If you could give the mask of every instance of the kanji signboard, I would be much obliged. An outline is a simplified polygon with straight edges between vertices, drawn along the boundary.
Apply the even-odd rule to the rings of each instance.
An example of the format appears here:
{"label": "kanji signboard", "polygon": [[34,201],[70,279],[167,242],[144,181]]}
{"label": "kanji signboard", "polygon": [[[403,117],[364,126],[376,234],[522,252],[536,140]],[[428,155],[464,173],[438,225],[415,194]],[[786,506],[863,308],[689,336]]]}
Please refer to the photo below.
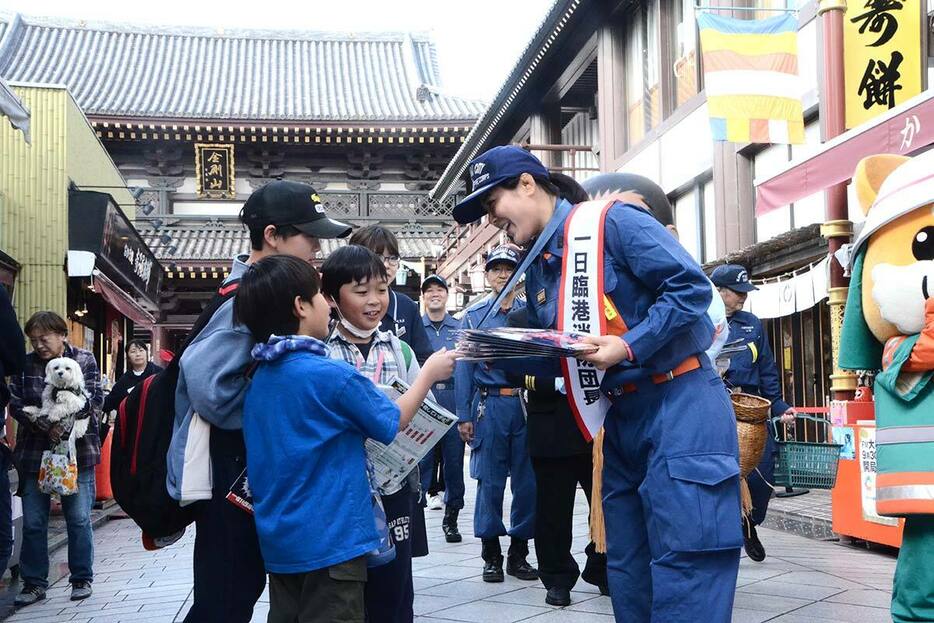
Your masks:
{"label": "kanji signboard", "polygon": [[853,128],[919,94],[922,88],[921,25],[920,0],[850,0],[844,18],[845,87],[846,91],[846,127]]}
{"label": "kanji signboard", "polygon": [[215,199],[236,199],[234,161],[234,145],[195,144],[195,164],[197,179],[197,192],[199,197]]}

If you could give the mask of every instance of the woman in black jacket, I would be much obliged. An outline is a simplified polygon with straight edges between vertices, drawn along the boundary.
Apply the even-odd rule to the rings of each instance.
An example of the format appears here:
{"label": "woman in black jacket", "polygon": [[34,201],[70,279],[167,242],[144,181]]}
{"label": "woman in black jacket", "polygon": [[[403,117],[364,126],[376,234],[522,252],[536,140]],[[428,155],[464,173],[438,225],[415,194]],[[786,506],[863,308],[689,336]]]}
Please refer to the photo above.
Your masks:
{"label": "woman in black jacket", "polygon": [[100,430],[101,444],[106,439],[112,420],[112,412],[118,409],[120,402],[128,395],[131,390],[148,377],[160,372],[162,368],[149,360],[147,346],[142,340],[135,339],[128,342],[125,348],[125,352],[127,357],[128,369],[116,382],[104,401],[102,411],[103,415]]}

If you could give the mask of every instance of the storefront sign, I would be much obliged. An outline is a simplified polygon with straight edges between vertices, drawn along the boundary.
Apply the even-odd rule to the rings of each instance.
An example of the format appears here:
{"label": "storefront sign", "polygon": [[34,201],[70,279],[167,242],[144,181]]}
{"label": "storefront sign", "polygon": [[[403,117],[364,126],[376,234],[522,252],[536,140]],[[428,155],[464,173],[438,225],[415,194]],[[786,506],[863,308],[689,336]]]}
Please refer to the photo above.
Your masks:
{"label": "storefront sign", "polygon": [[199,197],[215,199],[236,199],[235,180],[234,148],[232,144],[228,145],[200,144],[195,144],[195,164],[197,179],[196,184]]}
{"label": "storefront sign", "polygon": [[920,0],[862,0],[848,2],[844,20],[844,39],[846,114],[846,128],[853,128],[919,94],[922,88],[921,21]]}
{"label": "storefront sign", "polygon": [[69,195],[69,249],[73,251],[86,251],[96,254],[95,266],[128,294],[141,299],[152,309],[156,308],[163,269],[152,252],[124,214],[108,194],[85,191],[74,191]]}
{"label": "storefront sign", "polygon": [[863,520],[884,525],[898,526],[898,518],[884,517],[876,513],[876,431],[874,427],[860,427],[859,432],[859,463]]}

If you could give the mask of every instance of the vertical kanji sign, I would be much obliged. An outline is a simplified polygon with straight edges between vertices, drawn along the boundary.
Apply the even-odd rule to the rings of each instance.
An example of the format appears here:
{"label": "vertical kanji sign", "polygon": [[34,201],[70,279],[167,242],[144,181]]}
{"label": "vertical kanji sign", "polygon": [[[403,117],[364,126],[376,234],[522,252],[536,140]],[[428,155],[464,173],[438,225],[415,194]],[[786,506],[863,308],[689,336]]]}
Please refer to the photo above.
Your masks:
{"label": "vertical kanji sign", "polygon": [[201,144],[197,143],[195,147],[195,160],[197,193],[199,197],[215,199],[236,199],[234,161],[234,145]]}
{"label": "vertical kanji sign", "polygon": [[844,42],[846,109],[846,128],[853,128],[919,94],[922,90],[921,19],[921,0],[849,0],[844,19]]}

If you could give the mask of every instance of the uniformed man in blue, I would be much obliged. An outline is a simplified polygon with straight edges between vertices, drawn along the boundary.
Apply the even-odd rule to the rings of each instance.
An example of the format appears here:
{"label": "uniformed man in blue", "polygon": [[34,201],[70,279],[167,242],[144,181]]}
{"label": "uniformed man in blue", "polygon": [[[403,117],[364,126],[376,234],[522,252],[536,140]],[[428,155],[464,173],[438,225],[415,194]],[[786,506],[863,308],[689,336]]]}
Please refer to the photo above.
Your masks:
{"label": "uniformed man in blue", "polygon": [[[465,488],[463,468],[465,445],[456,429],[452,428],[439,443],[445,496],[444,501],[445,511],[442,526],[446,542],[451,543],[461,542],[462,538],[457,525],[459,512],[463,508]],[[434,352],[444,348],[450,351],[456,350],[456,334],[461,324],[446,311],[449,294],[447,281],[438,275],[430,275],[422,282],[421,290],[426,312],[421,319]],[[437,402],[452,413],[456,413],[454,385],[454,377],[433,385],[432,392]],[[427,492],[434,472],[437,453],[431,452],[420,464],[423,492]]]}
{"label": "uniformed man in blue", "polygon": [[[511,541],[507,555],[506,573],[523,580],[537,580],[539,572],[527,562],[529,540],[534,536],[535,481],[527,448],[527,430],[519,395],[520,389],[509,384],[505,372],[480,362],[458,361],[455,368],[455,386],[458,426],[462,439],[471,446],[470,476],[478,481],[474,514],[474,534],[482,540],[483,580],[487,582],[504,582],[503,563],[500,536],[510,535]],[[485,262],[486,280],[492,291],[491,296],[467,309],[461,324],[462,329],[475,328],[486,315],[496,297],[506,284],[519,261],[519,250],[512,245],[503,245],[491,250]],[[505,327],[509,311],[525,306],[512,291],[484,324],[486,328]],[[504,495],[507,477],[511,480],[512,501],[509,531],[505,528],[503,517]]]}
{"label": "uniformed man in blue", "polygon": [[[784,423],[793,422],[795,412],[783,399],[775,360],[766,334],[759,318],[753,314],[742,310],[749,292],[757,289],[749,280],[747,269],[739,265],[730,264],[717,267],[711,275],[711,279],[717,288],[724,302],[729,324],[729,343],[742,339],[749,348],[732,356],[724,380],[729,389],[763,397],[772,401],[771,417],[781,416]],[[767,424],[767,444],[758,468],[746,477],[754,506],[749,520],[743,519],[744,549],[751,560],[758,562],[765,560],[766,552],[756,532],[756,527],[764,521],[773,488],[776,446],[771,425]]]}
{"label": "uniformed man in blue", "polygon": [[[666,622],[699,621],[725,623],[730,620],[741,547],[738,448],[734,417],[725,387],[704,353],[713,340],[713,327],[706,313],[714,292],[699,266],[657,220],[640,207],[617,202],[606,212],[603,231],[605,306],[609,315],[623,319],[620,334],[586,337],[598,350],[581,358],[606,371],[601,388],[611,403],[605,422],[603,496],[608,552],[608,583],[617,622]],[[549,172],[534,156],[515,146],[492,148],[470,164],[472,193],[455,207],[454,216],[460,224],[477,220],[485,213],[519,245],[530,246],[526,281],[530,325],[555,328],[564,249],[563,224],[583,191],[570,177]]]}

